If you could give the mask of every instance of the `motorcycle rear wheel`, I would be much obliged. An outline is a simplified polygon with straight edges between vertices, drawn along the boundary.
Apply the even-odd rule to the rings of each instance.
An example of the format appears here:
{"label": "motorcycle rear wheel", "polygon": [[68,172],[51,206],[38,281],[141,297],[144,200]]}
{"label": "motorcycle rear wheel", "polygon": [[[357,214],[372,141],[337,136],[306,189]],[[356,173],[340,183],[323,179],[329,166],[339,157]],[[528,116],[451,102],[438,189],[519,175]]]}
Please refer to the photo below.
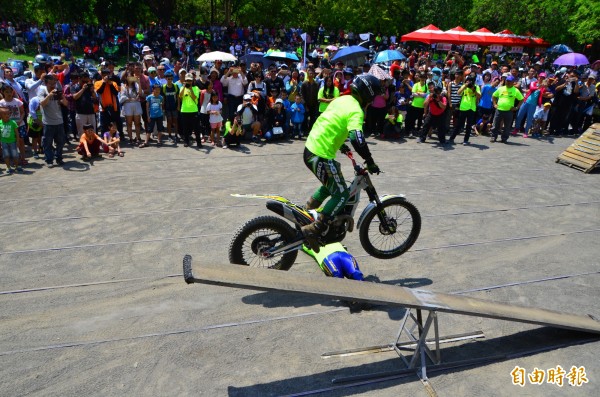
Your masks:
{"label": "motorcycle rear wheel", "polygon": [[297,234],[295,229],[282,219],[271,216],[261,216],[248,221],[237,230],[229,246],[229,261],[233,264],[243,265],[252,267],[267,268],[279,270],[289,270],[294,263],[298,253],[297,249],[282,255],[270,258],[265,258],[261,253],[268,249],[284,246],[291,242],[295,238]]}
{"label": "motorcycle rear wheel", "polygon": [[400,197],[395,197],[387,200],[382,203],[386,219],[389,224],[394,230],[390,233],[381,222],[376,207],[366,214],[359,231],[360,240],[361,244],[367,253],[374,257],[381,259],[390,259],[399,256],[412,247],[419,235],[421,227],[421,217],[417,208],[410,202]]}

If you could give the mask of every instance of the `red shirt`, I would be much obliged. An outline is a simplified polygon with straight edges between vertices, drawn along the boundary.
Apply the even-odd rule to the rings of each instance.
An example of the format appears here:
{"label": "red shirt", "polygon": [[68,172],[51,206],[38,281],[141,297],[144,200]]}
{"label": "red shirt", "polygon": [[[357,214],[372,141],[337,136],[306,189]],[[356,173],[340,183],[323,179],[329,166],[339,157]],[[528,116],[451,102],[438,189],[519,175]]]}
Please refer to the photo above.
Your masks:
{"label": "red shirt", "polygon": [[[440,108],[436,100],[430,100],[429,105],[429,110],[432,116],[438,116],[442,115],[445,109]],[[441,100],[444,105],[448,104],[447,103],[447,99],[445,96],[441,96]]]}

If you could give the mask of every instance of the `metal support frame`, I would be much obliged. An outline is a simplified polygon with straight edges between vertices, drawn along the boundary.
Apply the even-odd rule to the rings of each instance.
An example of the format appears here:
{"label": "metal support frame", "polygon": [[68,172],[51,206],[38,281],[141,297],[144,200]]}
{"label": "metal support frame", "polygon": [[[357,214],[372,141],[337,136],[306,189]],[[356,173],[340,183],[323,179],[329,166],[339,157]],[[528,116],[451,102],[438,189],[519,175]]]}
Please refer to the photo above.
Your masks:
{"label": "metal support frame", "polygon": [[[427,381],[427,369],[428,359],[434,367],[441,365],[440,343],[446,343],[469,339],[483,338],[484,334],[480,331],[462,334],[451,335],[444,337],[440,337],[437,310],[408,309],[402,318],[399,330],[393,343],[386,345],[324,353],[321,357],[326,358],[337,356],[345,356],[374,353],[394,350],[408,368],[400,372],[404,373],[416,370],[418,375],[423,381]],[[377,373],[337,379],[332,382],[337,383],[376,378],[391,375],[387,373]],[[433,327],[433,337],[427,338],[430,332]],[[428,313],[423,323],[423,311]],[[407,352],[413,353],[411,358]]]}

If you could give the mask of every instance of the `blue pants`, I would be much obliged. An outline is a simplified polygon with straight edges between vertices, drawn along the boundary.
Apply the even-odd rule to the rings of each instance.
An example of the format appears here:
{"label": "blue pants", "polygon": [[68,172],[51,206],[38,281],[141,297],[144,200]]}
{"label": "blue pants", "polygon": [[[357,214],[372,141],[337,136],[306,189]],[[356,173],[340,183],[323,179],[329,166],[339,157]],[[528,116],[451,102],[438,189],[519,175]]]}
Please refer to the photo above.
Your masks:
{"label": "blue pants", "polygon": [[531,129],[533,122],[533,117],[535,113],[536,109],[536,105],[525,102],[521,106],[517,115],[516,123],[515,124],[515,128],[519,128],[524,118],[526,117],[525,131],[526,133]]}
{"label": "blue pants", "polygon": [[359,268],[357,263],[353,256],[346,252],[338,251],[327,256],[324,260],[321,266],[323,271],[329,276],[359,280],[363,280],[363,275]]}
{"label": "blue pants", "polygon": [[[47,164],[52,164],[56,156],[56,161],[62,161],[62,154],[63,148],[65,141],[65,135],[64,131],[63,124],[57,125],[44,125],[43,132],[42,141],[42,145],[44,152],[45,156],[45,160]],[[54,142],[55,147],[52,146]]]}

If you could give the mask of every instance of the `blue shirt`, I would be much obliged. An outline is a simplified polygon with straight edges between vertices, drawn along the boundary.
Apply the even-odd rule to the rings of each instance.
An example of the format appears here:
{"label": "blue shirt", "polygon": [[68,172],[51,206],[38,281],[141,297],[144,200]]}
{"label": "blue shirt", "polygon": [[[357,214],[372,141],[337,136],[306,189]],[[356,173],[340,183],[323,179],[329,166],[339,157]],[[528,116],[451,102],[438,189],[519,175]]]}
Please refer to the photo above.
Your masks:
{"label": "blue shirt", "polygon": [[488,83],[482,88],[480,102],[479,101],[479,106],[486,109],[491,109],[493,106],[492,97],[493,93],[497,90],[497,87],[493,87],[492,85]]}
{"label": "blue shirt", "polygon": [[301,123],[304,121],[304,117],[305,109],[303,105],[304,104],[300,104],[294,103],[291,107],[291,113],[292,111],[291,119],[292,123]]}
{"label": "blue shirt", "polygon": [[162,118],[163,116],[162,106],[161,106],[163,102],[163,98],[160,94],[159,96],[150,95],[146,98],[149,108],[149,117],[152,118]]}

